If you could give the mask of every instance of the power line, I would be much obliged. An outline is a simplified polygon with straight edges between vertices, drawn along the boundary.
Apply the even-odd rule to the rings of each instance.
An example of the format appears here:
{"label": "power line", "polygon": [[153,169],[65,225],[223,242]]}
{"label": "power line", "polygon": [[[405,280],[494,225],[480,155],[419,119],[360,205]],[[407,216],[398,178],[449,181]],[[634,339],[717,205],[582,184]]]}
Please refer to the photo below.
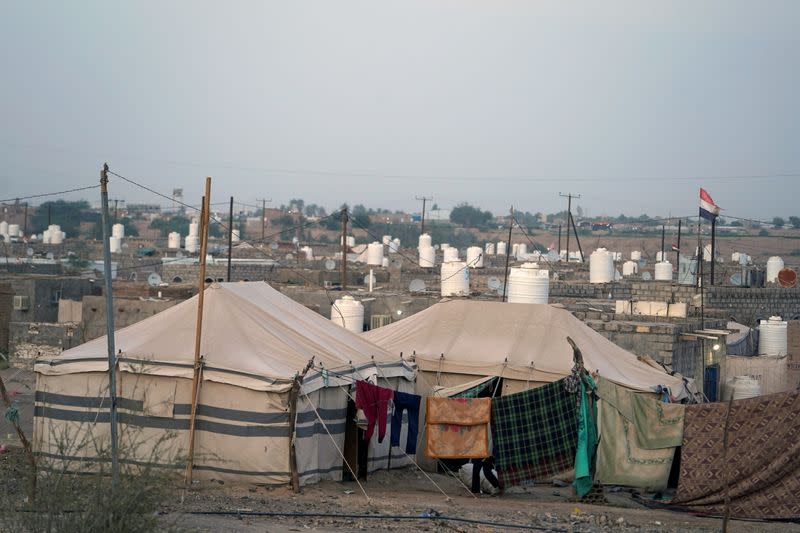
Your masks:
{"label": "power line", "polygon": [[15,197],[6,199],[0,199],[0,203],[4,203],[12,201],[25,200],[44,197],[60,195],[69,193],[82,191],[99,188],[99,185],[93,185],[89,186],[71,189],[55,192],[38,194],[34,195],[24,196]]}

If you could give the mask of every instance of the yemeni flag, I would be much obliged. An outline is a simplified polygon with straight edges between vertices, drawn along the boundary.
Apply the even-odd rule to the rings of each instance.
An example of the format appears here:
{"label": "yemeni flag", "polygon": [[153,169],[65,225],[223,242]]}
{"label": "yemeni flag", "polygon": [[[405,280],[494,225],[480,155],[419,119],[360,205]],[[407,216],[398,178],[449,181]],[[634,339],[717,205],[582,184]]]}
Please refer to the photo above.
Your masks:
{"label": "yemeni flag", "polygon": [[711,197],[704,188],[700,188],[699,216],[712,222],[720,213],[721,209],[716,205]]}

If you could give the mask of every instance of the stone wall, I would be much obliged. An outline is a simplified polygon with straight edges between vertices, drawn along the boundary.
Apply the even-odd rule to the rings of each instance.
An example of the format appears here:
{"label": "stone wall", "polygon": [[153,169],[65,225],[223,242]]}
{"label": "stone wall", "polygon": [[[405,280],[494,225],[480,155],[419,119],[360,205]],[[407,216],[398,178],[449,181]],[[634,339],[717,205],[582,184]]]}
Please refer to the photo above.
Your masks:
{"label": "stone wall", "polygon": [[7,354],[9,341],[9,324],[11,320],[13,297],[13,290],[11,284],[7,282],[5,283],[0,283],[0,353]]}
{"label": "stone wall", "polygon": [[[113,302],[114,314],[114,325],[117,330],[128,326],[150,317],[183,301],[178,299],[170,300],[148,300],[121,298],[114,298]],[[85,296],[82,303],[82,321],[80,325],[84,342],[106,335],[106,319],[107,311],[105,297],[101,296]]]}
{"label": "stone wall", "polygon": [[18,322],[11,322],[9,326],[9,353],[12,366],[23,368],[32,368],[34,360],[38,357],[58,355],[65,350],[83,343],[81,328],[75,323],[56,324],[52,323]]}
{"label": "stone wall", "polygon": [[755,326],[758,319],[765,319],[773,315],[778,315],[788,320],[800,318],[800,288],[783,288],[779,287],[751,288],[714,286],[708,289],[705,306],[724,311],[737,322],[750,326]]}

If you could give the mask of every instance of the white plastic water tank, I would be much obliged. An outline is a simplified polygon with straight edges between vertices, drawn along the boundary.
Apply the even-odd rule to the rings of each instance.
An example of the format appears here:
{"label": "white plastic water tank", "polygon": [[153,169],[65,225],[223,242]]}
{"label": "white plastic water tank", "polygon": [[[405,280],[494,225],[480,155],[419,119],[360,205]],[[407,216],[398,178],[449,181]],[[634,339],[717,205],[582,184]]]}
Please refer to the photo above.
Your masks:
{"label": "white plastic water tank", "polygon": [[170,232],[168,235],[168,243],[167,245],[168,249],[180,249],[181,234],[177,232]]}
{"label": "white plastic water tank", "polygon": [[484,251],[486,256],[495,255],[495,244],[490,242],[486,243],[485,244]]}
{"label": "white plastic water tank", "polygon": [[484,264],[483,255],[483,251],[481,247],[477,246],[471,246],[467,248],[466,259],[469,268],[483,268]]}
{"label": "white plastic water tank", "polygon": [[630,276],[636,274],[638,271],[638,262],[630,260],[623,263],[622,268],[622,276]]}
{"label": "white plastic water tank", "polygon": [[399,238],[395,238],[390,241],[390,242],[388,246],[388,252],[393,254],[399,252],[401,246],[401,242]]}
{"label": "white plastic water tank", "polygon": [[357,333],[363,332],[364,318],[364,308],[362,303],[356,300],[352,296],[346,295],[341,298],[336,300],[331,308],[331,321],[348,330]]}
{"label": "white plastic water tank", "polygon": [[375,266],[381,266],[383,261],[384,253],[384,249],[381,243],[376,241],[368,245],[367,252],[367,264]]}
{"label": "white plastic water tank", "polygon": [[748,265],[751,261],[751,257],[745,253],[741,253],[739,256],[739,265],[744,266]]}
{"label": "white plastic water tank", "polygon": [[313,248],[309,246],[304,246],[300,248],[300,252],[301,252],[305,255],[305,259],[308,261],[313,261],[314,259]]}
{"label": "white plastic water tank", "polygon": [[50,237],[50,244],[58,245],[63,243],[65,238],[65,233],[61,230],[57,231],[51,232]]}
{"label": "white plastic water tank", "polygon": [[435,250],[431,245],[426,247],[421,247],[419,250],[419,266],[425,268],[431,268],[435,266]]}
{"label": "white plastic water tank", "polygon": [[9,229],[9,223],[4,220],[0,222],[0,235],[8,235]]}
{"label": "white plastic water tank", "polygon": [[197,235],[187,235],[185,238],[185,250],[191,253],[195,253],[199,251],[199,239]]}
{"label": "white plastic water tank", "polygon": [[506,255],[507,250],[507,246],[506,242],[497,242],[497,244],[496,251],[497,255]]}
{"label": "white plastic water tank", "polygon": [[382,263],[381,266],[385,268],[388,268],[390,264],[390,261],[388,257],[384,256],[382,259]]}
{"label": "white plastic water tank", "polygon": [[189,236],[193,237],[197,237],[199,233],[199,225],[197,221],[193,220],[189,225]]}
{"label": "white plastic water tank", "polygon": [[383,245],[387,245],[391,242],[392,238],[391,235],[383,235],[382,238],[382,243]]}
{"label": "white plastic water tank", "polygon": [[655,274],[654,279],[657,281],[672,281],[672,264],[668,261],[662,261],[655,264]]}
{"label": "white plastic water tank", "polygon": [[782,320],[780,316],[772,316],[767,320],[762,320],[759,325],[759,345],[758,354],[773,357],[780,357],[787,354],[788,339],[787,334],[788,331],[787,322]]}
{"label": "white plastic water tank", "polygon": [[346,239],[346,243],[348,247],[353,247],[356,245],[356,241],[354,236],[347,236]]}
{"label": "white plastic water tank", "polygon": [[110,236],[109,239],[110,253],[121,253],[121,246],[122,240],[120,237]]}
{"label": "white plastic water tank", "polygon": [[633,250],[635,251],[631,251],[630,258],[633,261],[640,261],[642,258],[642,252],[638,250]]}
{"label": "white plastic water tank", "polygon": [[706,262],[710,262],[712,257],[711,252],[711,246],[712,245],[708,244],[704,246],[703,251],[703,260]]}
{"label": "white plastic water tank", "polygon": [[784,262],[781,257],[777,256],[773,256],[768,259],[766,266],[766,283],[775,283],[777,280],[778,274],[784,267]]}
{"label": "white plastic water tank", "polygon": [[514,256],[517,259],[523,259],[527,257],[528,252],[526,243],[519,243],[521,244],[517,245],[517,249]]}
{"label": "white plastic water tank", "polygon": [[445,297],[450,296],[469,296],[469,270],[465,262],[454,261],[442,263],[441,268],[441,296]]}
{"label": "white plastic water tank", "polygon": [[112,235],[113,237],[124,238],[125,234],[125,230],[124,225],[120,223],[117,223],[112,225]]}
{"label": "white plastic water tank", "polygon": [[666,252],[663,252],[659,250],[656,254],[656,261],[659,262],[663,261],[665,260]]}
{"label": "white plastic water tank", "polygon": [[20,235],[20,226],[17,224],[9,224],[8,229],[8,235],[11,237],[19,237]]}
{"label": "white plastic water tank", "polygon": [[42,243],[45,244],[50,244],[51,237],[50,236],[50,230],[48,229],[49,230],[44,230],[42,234]]}
{"label": "white plastic water tank", "polygon": [[612,252],[613,256],[613,261],[616,262],[621,261],[622,259],[622,253],[620,252]]}
{"label": "white plastic water tank", "polygon": [[450,248],[450,244],[448,243],[443,243],[440,245],[440,249],[443,250]]}
{"label": "white plastic water tank", "polygon": [[511,254],[512,257],[517,258],[518,256],[519,247],[519,243],[512,243],[512,247]]}
{"label": "white plastic water tank", "polygon": [[758,381],[750,376],[735,376],[730,385],[731,389],[731,393],[734,400],[738,400],[757,397],[761,395],[761,387]]}
{"label": "white plastic water tank", "polygon": [[232,229],[234,230],[231,230],[231,241],[232,243],[236,243],[240,242],[241,238],[241,235],[240,230],[236,229]]}
{"label": "white plastic water tank", "polygon": [[614,272],[612,256],[605,248],[599,248],[590,255],[590,261],[589,283],[607,283],[612,281],[614,277]]}
{"label": "white plastic water tank", "polygon": [[419,236],[418,243],[418,248],[421,249],[427,247],[432,247],[432,239],[430,235],[426,233],[424,233]]}
{"label": "white plastic water tank", "polygon": [[443,262],[453,262],[459,260],[459,256],[458,249],[454,247],[450,247],[443,249]]}
{"label": "white plastic water tank", "polygon": [[510,269],[508,287],[508,302],[513,303],[547,304],[549,295],[549,271],[544,269],[539,269],[538,263],[525,263],[518,267],[513,267]]}
{"label": "white plastic water tank", "polygon": [[731,261],[738,264],[740,259],[741,253],[739,252],[733,252],[731,255]]}

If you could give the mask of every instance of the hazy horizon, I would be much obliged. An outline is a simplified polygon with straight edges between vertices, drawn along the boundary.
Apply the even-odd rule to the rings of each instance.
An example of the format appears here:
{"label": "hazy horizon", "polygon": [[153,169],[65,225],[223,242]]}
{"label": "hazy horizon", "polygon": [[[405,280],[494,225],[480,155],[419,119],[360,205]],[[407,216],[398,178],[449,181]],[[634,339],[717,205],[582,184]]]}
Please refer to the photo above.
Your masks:
{"label": "hazy horizon", "polygon": [[[0,8],[3,82],[0,91],[3,131],[0,135],[0,199],[96,184],[104,160],[117,172],[166,194],[183,187],[187,203],[198,203],[206,174],[214,178],[212,201],[272,199],[273,207],[297,197],[332,209],[344,203],[418,212],[417,195],[431,196],[444,209],[464,201],[501,215],[510,208],[551,213],[567,207],[559,192],[581,193],[578,204],[590,215],[696,215],[698,187],[705,187],[727,215],[768,219],[800,214],[794,200],[800,192],[800,104],[797,97],[800,57],[800,3],[678,2],[659,4],[622,1],[579,9],[562,3],[499,2],[307,3],[238,2],[230,5],[192,1],[112,5],[98,1],[75,4],[7,2]],[[131,202],[168,202],[112,177],[110,195]],[[74,193],[63,198],[96,201],[92,194]]]}

